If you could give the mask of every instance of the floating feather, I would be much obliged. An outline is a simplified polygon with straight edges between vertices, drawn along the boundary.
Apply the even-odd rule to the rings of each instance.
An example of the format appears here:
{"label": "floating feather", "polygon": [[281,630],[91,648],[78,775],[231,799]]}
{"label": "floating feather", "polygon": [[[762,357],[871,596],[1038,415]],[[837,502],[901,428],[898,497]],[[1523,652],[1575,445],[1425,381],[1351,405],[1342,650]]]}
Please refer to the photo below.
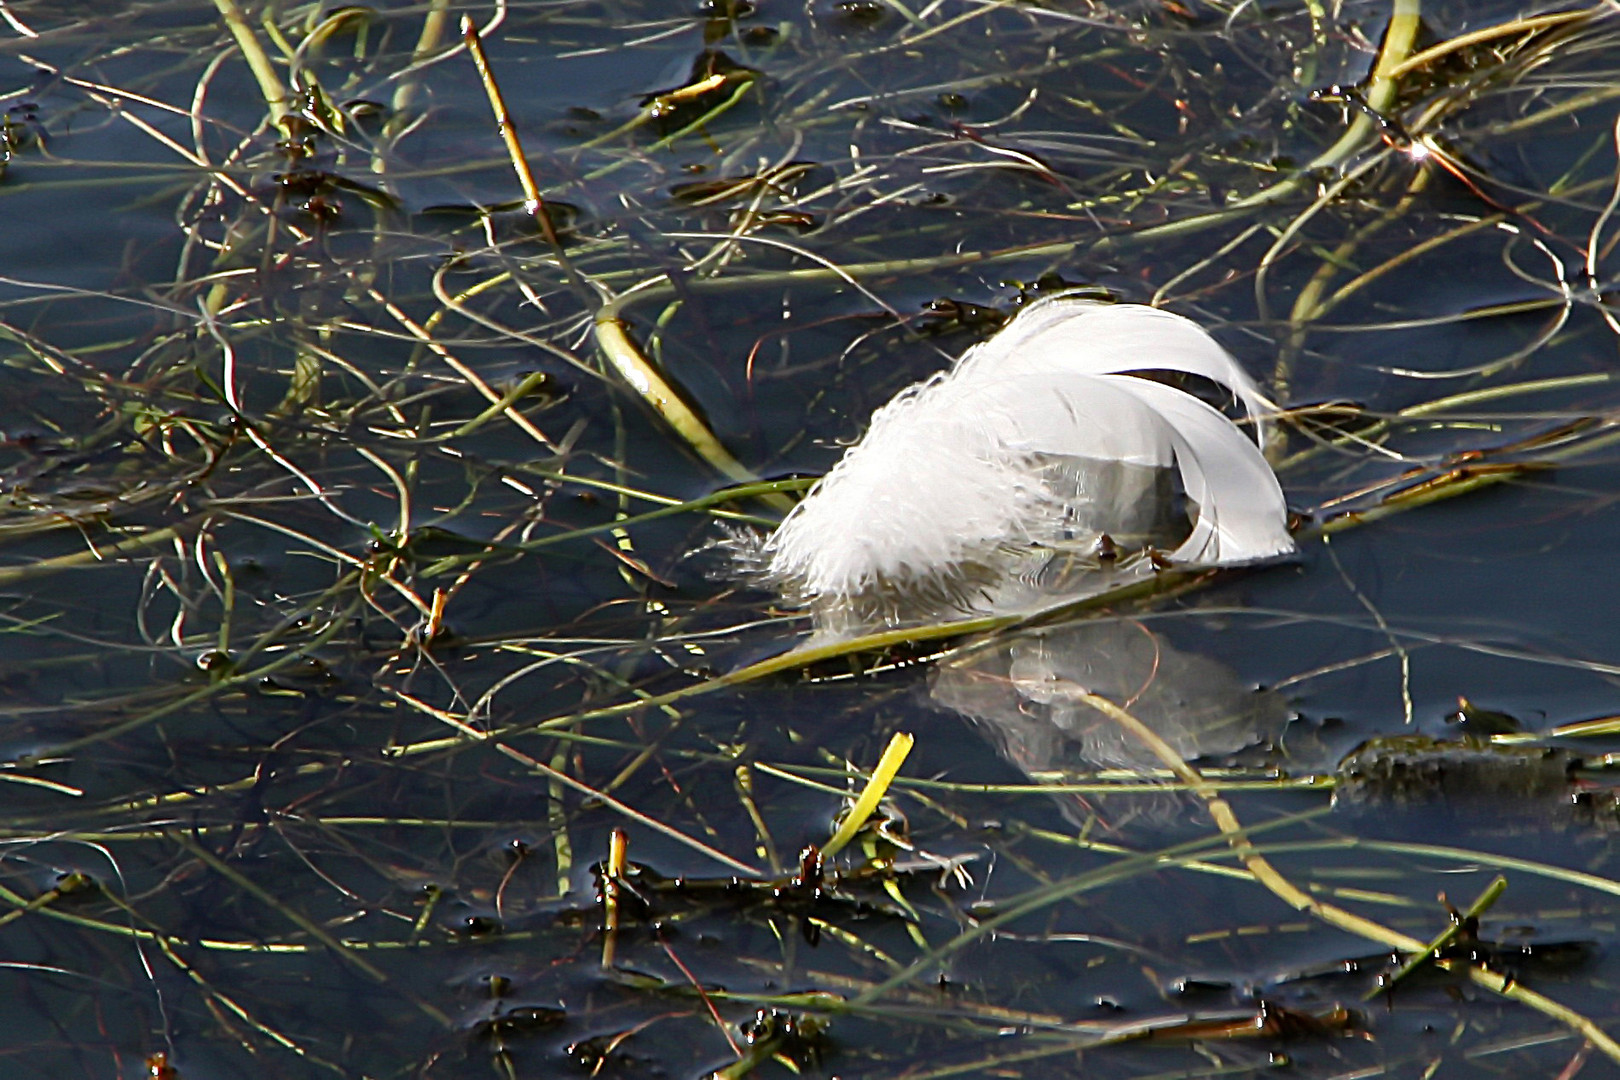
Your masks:
{"label": "floating feather", "polygon": [[[905,389],[875,414],[866,433],[763,544],[771,581],[813,610],[823,631],[837,632],[953,615],[1024,611],[1103,588],[1123,574],[1146,573],[1154,560],[1191,565],[1235,565],[1293,551],[1282,491],[1255,443],[1266,435],[1265,401],[1250,378],[1206,332],[1182,316],[1146,307],[1057,296],[1028,306],[994,337],[968,350],[951,369]],[[1176,373],[1209,381],[1228,392],[1251,424],[1247,431],[1192,393],[1131,372]]]}

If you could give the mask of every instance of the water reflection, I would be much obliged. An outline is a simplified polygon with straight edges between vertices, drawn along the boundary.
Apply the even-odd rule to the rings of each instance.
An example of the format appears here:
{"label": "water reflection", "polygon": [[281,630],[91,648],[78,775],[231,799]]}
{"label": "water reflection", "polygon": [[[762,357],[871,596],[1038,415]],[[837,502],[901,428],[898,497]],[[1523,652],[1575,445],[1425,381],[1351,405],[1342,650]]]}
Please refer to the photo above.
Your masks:
{"label": "water reflection", "polygon": [[1232,753],[1279,736],[1291,715],[1282,695],[1252,687],[1220,662],[1175,648],[1161,634],[1136,621],[1092,620],[1071,625],[1027,632],[938,667],[930,690],[934,702],[972,718],[989,734],[1006,760],[1031,776],[1080,767],[1150,769],[1163,767],[1150,750],[1112,720],[1085,702],[1076,691],[1083,690],[1120,704],[1157,733],[1186,760]]}

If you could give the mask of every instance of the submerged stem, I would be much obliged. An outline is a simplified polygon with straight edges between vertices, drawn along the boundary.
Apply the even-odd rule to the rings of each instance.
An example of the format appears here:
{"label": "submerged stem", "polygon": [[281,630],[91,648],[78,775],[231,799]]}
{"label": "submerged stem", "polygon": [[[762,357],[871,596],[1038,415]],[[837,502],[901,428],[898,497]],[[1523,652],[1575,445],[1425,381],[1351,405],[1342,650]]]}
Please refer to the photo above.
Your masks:
{"label": "submerged stem", "polygon": [[1374,115],[1387,112],[1394,103],[1399,87],[1399,77],[1405,70],[1402,65],[1410,54],[1421,26],[1421,0],[1394,0],[1392,13],[1364,95],[1369,112],[1357,111],[1349,126],[1335,143],[1316,157],[1299,173],[1234,203],[1234,206],[1246,208],[1265,205],[1292,194],[1303,185],[1319,170],[1338,169],[1365,145],[1375,129]]}
{"label": "submerged stem", "polygon": [[213,0],[226,25],[252,72],[267,106],[273,123],[283,134],[290,134],[287,123],[291,113],[288,93],[248,21],[234,0]]}
{"label": "submerged stem", "polygon": [[[1136,737],[1204,802],[1217,826],[1255,879],[1288,905],[1343,930],[1410,954],[1423,955],[1427,947],[1423,942],[1314,897],[1295,886],[1254,848],[1244,827],[1219,791],[1154,731],[1117,704],[1074,685],[1066,693],[1108,717]],[[1475,964],[1469,964],[1466,971],[1473,982],[1506,998],[1521,1003],[1570,1027],[1615,1061],[1620,1063],[1620,1045],[1590,1019],[1555,1001],[1526,988],[1509,977]],[[1438,960],[1442,966],[1451,966],[1454,961]]]}

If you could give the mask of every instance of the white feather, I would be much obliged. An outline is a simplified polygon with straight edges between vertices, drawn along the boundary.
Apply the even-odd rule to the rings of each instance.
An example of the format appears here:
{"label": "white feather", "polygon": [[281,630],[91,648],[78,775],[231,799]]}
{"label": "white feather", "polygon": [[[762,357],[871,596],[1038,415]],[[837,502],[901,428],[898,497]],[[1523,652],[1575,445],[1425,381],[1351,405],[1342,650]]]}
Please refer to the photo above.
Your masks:
{"label": "white feather", "polygon": [[961,378],[976,379],[981,368],[988,377],[1004,377],[1024,370],[1036,374],[1061,371],[1088,376],[1147,370],[1173,370],[1201,376],[1224,386],[1236,396],[1259,429],[1260,441],[1265,442],[1267,403],[1256,385],[1234,359],[1196,323],[1175,313],[1135,304],[1111,304],[1070,297],[1058,297],[1032,304],[992,338],[969,349],[959,360],[954,371]]}
{"label": "white feather", "polygon": [[1177,563],[1230,566],[1292,551],[1282,491],[1251,437],[1198,397],[1125,372],[1168,369],[1200,376],[1228,388],[1263,432],[1265,400],[1236,362],[1194,322],[1157,309],[1057,297],[1029,306],[995,337],[967,351],[952,369],[908,388],[874,414],[869,430],[765,542],[771,579],[815,611],[824,631],[959,613],[1016,611],[1104,588],[1114,570],[1062,575],[1054,586],[1046,567],[1095,543],[1101,533],[1126,534],[1165,516],[1156,477],[1175,467],[1193,512],[1192,530],[1168,556]]}

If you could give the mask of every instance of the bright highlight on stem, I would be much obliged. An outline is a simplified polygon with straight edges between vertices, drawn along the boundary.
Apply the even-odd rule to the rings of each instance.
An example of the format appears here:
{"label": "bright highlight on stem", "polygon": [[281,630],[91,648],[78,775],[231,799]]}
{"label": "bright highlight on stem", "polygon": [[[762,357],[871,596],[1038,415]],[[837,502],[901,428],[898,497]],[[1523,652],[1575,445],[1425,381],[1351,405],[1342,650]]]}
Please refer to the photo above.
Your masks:
{"label": "bright highlight on stem", "polygon": [[830,858],[842,849],[864,824],[875,810],[904,762],[914,744],[914,737],[908,733],[895,733],[885,750],[866,787],[837,830],[822,850],[823,859]]}

